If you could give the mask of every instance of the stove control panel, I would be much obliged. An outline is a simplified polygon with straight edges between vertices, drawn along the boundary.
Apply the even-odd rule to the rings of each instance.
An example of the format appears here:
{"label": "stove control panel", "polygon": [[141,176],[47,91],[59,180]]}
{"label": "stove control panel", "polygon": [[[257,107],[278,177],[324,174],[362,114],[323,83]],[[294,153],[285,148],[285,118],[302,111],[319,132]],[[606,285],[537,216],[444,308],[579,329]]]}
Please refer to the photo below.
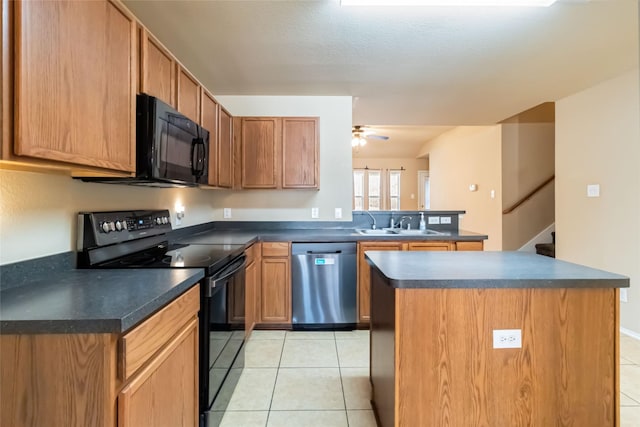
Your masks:
{"label": "stove control panel", "polygon": [[172,230],[169,210],[139,210],[137,211],[116,211],[102,212],[80,213],[78,217],[78,250],[94,247],[98,247],[166,233]]}

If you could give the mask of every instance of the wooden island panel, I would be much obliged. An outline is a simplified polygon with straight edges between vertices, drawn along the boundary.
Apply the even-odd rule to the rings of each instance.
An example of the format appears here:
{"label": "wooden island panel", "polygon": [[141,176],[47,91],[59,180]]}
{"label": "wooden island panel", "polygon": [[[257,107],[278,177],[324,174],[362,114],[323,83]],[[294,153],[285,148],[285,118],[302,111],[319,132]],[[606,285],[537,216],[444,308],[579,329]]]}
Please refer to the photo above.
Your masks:
{"label": "wooden island panel", "polygon": [[[440,426],[444,427],[491,426],[619,426],[618,405],[617,339],[616,288],[506,289],[395,289],[388,286],[381,275],[372,273],[371,376],[374,390],[373,401],[382,426]],[[492,339],[493,329],[522,329],[522,349],[494,349]]]}

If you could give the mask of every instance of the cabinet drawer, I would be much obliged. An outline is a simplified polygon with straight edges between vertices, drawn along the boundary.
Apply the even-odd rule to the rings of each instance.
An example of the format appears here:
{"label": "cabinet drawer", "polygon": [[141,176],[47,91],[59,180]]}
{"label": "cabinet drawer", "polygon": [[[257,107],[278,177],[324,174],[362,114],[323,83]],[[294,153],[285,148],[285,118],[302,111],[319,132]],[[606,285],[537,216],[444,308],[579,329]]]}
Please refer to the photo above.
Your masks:
{"label": "cabinet drawer", "polygon": [[119,343],[119,376],[124,382],[143,365],[181,329],[198,313],[200,304],[199,285],[196,285],[148,319],[122,337]]}
{"label": "cabinet drawer", "polygon": [[289,256],[290,250],[290,242],[262,242],[262,257],[285,257]]}

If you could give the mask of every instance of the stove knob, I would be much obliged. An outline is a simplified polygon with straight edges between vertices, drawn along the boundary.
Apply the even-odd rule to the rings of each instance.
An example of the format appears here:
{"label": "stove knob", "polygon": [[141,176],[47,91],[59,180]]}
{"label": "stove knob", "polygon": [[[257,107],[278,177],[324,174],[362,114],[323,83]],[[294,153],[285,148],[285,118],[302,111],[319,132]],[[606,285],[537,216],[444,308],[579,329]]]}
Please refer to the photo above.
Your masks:
{"label": "stove knob", "polygon": [[118,219],[115,223],[115,227],[117,231],[121,231],[122,229],[122,224]]}
{"label": "stove knob", "polygon": [[104,233],[109,233],[111,231],[110,226],[108,222],[103,222],[100,227]]}
{"label": "stove knob", "polygon": [[110,230],[112,231],[116,231],[115,223],[112,220],[109,224]]}
{"label": "stove knob", "polygon": [[165,216],[165,217],[162,218],[162,223],[164,224],[168,224],[169,222],[169,218]]}
{"label": "stove knob", "polygon": [[162,222],[161,218],[159,217],[158,216],[155,220],[155,223],[158,225],[160,225]]}
{"label": "stove knob", "polygon": [[128,231],[128,226],[126,221],[122,221],[121,223],[122,229],[121,231]]}

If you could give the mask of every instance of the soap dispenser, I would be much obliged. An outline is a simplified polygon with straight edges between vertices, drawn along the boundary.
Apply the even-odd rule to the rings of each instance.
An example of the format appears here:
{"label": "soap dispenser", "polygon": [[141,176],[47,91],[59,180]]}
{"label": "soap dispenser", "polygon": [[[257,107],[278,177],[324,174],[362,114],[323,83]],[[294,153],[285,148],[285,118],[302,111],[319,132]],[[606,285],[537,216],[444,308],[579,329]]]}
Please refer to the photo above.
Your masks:
{"label": "soap dispenser", "polygon": [[419,230],[426,230],[426,225],[424,217],[424,212],[422,212],[420,213],[421,217],[419,224]]}

